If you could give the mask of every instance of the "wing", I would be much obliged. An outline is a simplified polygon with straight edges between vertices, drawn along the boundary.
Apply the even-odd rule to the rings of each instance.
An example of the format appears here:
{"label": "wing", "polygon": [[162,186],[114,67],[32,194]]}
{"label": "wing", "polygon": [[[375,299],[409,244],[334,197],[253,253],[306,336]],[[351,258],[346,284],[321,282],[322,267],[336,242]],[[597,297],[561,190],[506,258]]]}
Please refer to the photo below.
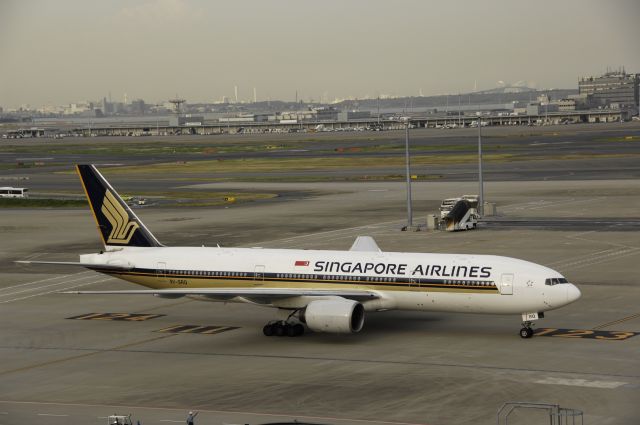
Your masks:
{"label": "wing", "polygon": [[346,291],[334,290],[312,289],[272,288],[185,288],[183,289],[160,289],[138,290],[115,290],[93,291],[70,291],[60,292],[65,294],[118,295],[152,295],[169,298],[178,298],[184,296],[203,296],[215,299],[230,299],[239,297],[254,300],[266,301],[297,297],[328,297],[332,296],[361,301],[376,299],[380,297],[376,292],[370,291],[356,291],[350,290]]}
{"label": "wing", "polygon": [[94,268],[113,270],[130,270],[134,267],[130,265],[112,264],[94,264],[90,263],[70,262],[64,262],[42,261],[20,260],[15,261],[15,263],[22,264],[41,264],[46,265],[69,266],[73,266],[84,267],[90,269],[96,269]]}

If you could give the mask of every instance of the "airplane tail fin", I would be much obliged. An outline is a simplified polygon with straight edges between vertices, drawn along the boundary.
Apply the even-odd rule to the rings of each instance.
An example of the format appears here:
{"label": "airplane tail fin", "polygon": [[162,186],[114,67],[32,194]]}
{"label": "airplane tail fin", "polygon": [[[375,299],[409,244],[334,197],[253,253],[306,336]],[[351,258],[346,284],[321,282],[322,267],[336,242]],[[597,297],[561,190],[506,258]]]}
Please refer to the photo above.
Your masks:
{"label": "airplane tail fin", "polygon": [[125,246],[144,247],[158,247],[163,246],[152,234],[100,173],[94,165],[76,165],[76,168],[98,227],[99,232],[105,247],[121,247]]}

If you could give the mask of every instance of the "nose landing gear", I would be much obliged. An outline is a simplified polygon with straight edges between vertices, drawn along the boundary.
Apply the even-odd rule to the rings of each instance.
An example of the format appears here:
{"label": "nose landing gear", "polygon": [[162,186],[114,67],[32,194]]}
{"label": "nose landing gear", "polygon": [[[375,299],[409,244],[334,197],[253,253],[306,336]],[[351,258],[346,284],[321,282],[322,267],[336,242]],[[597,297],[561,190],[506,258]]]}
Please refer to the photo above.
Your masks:
{"label": "nose landing gear", "polygon": [[526,321],[522,323],[523,328],[521,328],[519,333],[521,338],[527,339],[532,337],[534,332],[531,326],[532,322],[530,321]]}

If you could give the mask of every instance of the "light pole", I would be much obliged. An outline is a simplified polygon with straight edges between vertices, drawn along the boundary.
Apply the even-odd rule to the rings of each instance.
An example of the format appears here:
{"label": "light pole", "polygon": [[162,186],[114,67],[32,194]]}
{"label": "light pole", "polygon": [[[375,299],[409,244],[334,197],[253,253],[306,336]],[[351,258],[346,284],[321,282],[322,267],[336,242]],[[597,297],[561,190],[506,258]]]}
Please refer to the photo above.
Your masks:
{"label": "light pole", "polygon": [[406,167],[407,199],[407,230],[409,230],[413,227],[412,220],[412,205],[411,182],[410,164],[409,143],[409,128],[410,122],[409,117],[405,117],[405,161]]}
{"label": "light pole", "polygon": [[458,127],[461,127],[461,97],[459,92],[458,99]]}
{"label": "light pole", "polygon": [[481,113],[478,116],[478,164],[479,186],[478,211],[480,217],[482,217],[484,212],[484,205],[483,182],[482,157],[482,145],[481,132],[482,122]]}

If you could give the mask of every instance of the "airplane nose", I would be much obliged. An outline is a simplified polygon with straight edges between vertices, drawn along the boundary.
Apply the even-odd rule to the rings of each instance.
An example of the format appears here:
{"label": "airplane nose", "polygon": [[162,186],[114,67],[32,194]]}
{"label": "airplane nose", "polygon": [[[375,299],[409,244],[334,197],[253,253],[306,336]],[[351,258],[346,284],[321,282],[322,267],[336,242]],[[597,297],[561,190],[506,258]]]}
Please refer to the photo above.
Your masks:
{"label": "airplane nose", "polygon": [[568,284],[567,287],[567,303],[571,303],[577,300],[581,297],[581,292],[576,286],[572,284]]}

